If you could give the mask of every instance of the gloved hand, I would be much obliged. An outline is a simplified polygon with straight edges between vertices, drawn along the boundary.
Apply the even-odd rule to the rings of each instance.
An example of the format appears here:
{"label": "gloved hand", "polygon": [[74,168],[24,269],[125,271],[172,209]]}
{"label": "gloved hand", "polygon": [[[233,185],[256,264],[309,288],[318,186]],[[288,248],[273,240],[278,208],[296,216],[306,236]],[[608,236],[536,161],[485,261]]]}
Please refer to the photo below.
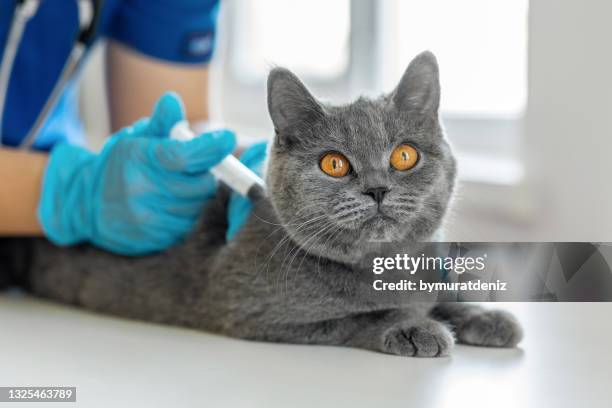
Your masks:
{"label": "gloved hand", "polygon": [[[232,193],[229,203],[228,210],[228,222],[229,226],[226,235],[226,240],[230,241],[241,228],[248,218],[252,209],[252,204],[250,200],[236,193]],[[245,150],[241,156],[240,161],[256,173],[261,176],[266,153],[267,143],[258,143]]]}
{"label": "gloved hand", "polygon": [[70,245],[86,241],[113,252],[126,255],[140,255],[165,249],[179,240],[192,229],[205,202],[216,193],[216,181],[208,171],[235,148],[235,136],[227,130],[204,134],[187,142],[168,139],[170,130],[175,123],[185,118],[182,103],[174,93],[163,96],[158,102],[151,118],[138,121],[132,126],[123,129],[110,138],[99,155],[79,147],[67,144],[59,144],[52,150],[45,173],[38,211],[39,220],[47,237],[57,245]]}

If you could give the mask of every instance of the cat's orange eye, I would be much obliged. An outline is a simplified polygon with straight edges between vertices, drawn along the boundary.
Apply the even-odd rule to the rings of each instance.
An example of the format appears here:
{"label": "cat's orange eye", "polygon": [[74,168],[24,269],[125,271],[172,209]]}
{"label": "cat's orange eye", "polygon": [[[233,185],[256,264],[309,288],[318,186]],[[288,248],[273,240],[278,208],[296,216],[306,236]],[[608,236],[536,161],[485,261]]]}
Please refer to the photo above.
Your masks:
{"label": "cat's orange eye", "polygon": [[418,161],[419,155],[417,151],[413,146],[406,144],[402,144],[394,149],[391,155],[390,159],[390,163],[396,170],[403,171],[408,170],[414,167]]}
{"label": "cat's orange eye", "polygon": [[331,152],[324,155],[320,162],[320,167],[323,172],[330,176],[335,177],[342,177],[348,174],[350,167],[348,159],[343,155],[339,153],[335,152]]}

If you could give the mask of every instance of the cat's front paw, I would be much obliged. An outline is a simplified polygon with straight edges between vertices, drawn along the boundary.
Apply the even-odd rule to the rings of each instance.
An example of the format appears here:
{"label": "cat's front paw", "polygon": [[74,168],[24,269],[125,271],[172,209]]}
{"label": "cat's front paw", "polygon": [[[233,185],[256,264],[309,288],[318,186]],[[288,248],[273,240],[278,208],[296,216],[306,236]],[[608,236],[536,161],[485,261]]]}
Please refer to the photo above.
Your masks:
{"label": "cat's front paw", "polygon": [[435,357],[448,355],[454,344],[454,339],[450,330],[442,324],[436,321],[429,319],[422,319],[424,320],[399,322],[388,329],[383,333],[383,344],[382,351],[387,353],[405,356],[428,357]]}
{"label": "cat's front paw", "polygon": [[523,339],[523,332],[521,326],[513,315],[507,312],[499,310],[492,310],[490,311],[483,311],[472,316],[468,319],[456,329],[457,340],[461,343],[480,346],[501,347],[514,347]]}

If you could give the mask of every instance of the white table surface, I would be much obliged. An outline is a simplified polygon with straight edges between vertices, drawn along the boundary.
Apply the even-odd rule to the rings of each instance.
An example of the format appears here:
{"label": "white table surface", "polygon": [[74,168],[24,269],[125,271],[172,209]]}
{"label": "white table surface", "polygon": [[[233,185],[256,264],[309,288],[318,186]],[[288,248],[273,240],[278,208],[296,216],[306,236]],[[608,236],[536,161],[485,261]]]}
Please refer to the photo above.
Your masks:
{"label": "white table surface", "polygon": [[[398,405],[413,407],[581,407],[612,407],[612,304],[504,304],[517,314],[525,327],[526,337],[519,349],[504,350],[457,346],[451,357],[434,359],[403,358],[347,348],[269,344],[236,340],[206,333],[103,316],[15,294],[0,294],[0,386],[77,386],[77,403],[53,403],[53,407],[288,407],[357,407]],[[40,403],[18,403],[18,407],[41,407]]]}

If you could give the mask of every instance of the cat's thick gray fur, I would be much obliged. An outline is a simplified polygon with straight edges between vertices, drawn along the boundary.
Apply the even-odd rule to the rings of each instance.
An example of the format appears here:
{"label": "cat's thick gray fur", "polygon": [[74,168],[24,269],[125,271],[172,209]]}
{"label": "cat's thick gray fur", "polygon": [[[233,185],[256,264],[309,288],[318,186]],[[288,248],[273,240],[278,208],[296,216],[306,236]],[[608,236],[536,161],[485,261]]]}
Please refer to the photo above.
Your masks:
{"label": "cat's thick gray fur", "polygon": [[[446,356],[456,341],[483,346],[514,347],[522,337],[520,326],[511,315],[465,304],[417,305],[372,301],[370,283],[357,278],[367,253],[379,248],[377,242],[397,242],[404,250],[419,242],[431,240],[440,227],[454,189],[456,164],[438,119],[440,92],[437,63],[432,53],[424,52],[413,60],[394,92],[374,100],[362,98],[346,106],[329,106],[316,101],[297,78],[286,69],[273,69],[268,80],[268,105],[277,134],[270,148],[267,172],[267,198],[257,203],[249,220],[233,240],[225,243],[227,191],[222,189],[215,200],[205,208],[201,223],[186,241],[161,254],[140,258],[119,257],[87,246],[60,249],[41,239],[34,246],[28,280],[30,289],[34,294],[97,311],[155,322],[187,326],[247,339],[295,343],[345,345],[407,356]],[[390,152],[400,143],[410,143],[418,148],[421,158],[414,169],[401,173],[389,167]],[[319,169],[320,156],[329,151],[341,152],[350,160],[352,172],[344,178],[331,178]],[[380,207],[364,191],[372,186],[389,188]]]}

